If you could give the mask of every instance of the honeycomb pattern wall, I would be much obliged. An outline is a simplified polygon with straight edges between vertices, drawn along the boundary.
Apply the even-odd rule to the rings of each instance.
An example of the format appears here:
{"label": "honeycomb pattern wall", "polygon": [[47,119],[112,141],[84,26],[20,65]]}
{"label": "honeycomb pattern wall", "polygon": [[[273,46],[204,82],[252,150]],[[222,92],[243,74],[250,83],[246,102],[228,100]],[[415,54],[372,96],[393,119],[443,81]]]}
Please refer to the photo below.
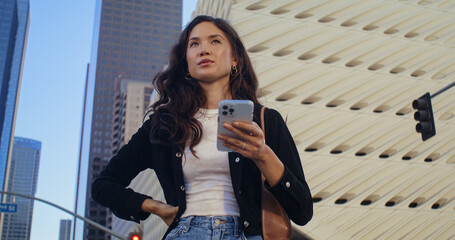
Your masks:
{"label": "honeycomb pattern wall", "polygon": [[416,131],[411,102],[427,92],[433,93],[455,81],[455,0],[445,0],[236,0],[216,1],[200,0],[194,15],[205,14],[228,19],[239,32],[253,62],[260,81],[260,94],[262,103],[278,110],[284,116],[299,150],[307,180],[312,191],[315,208],[314,219],[304,227],[294,226],[297,230],[314,239],[455,239],[455,88],[450,89],[432,99],[437,135],[424,142]]}

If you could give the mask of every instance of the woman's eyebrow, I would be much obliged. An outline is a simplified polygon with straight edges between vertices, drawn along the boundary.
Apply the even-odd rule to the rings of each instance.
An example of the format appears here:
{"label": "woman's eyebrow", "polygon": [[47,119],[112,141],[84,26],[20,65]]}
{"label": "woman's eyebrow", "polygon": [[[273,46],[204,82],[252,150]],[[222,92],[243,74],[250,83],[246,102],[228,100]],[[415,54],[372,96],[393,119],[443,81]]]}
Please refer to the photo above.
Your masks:
{"label": "woman's eyebrow", "polygon": [[[218,37],[222,39],[224,39],[221,35],[217,34],[212,34],[214,35],[210,35],[208,38],[210,39]],[[193,37],[189,39],[189,41],[196,40],[200,40],[200,38],[198,37]]]}
{"label": "woman's eyebrow", "polygon": [[222,39],[224,39],[221,35],[217,34],[212,34],[214,35],[210,35],[209,38],[214,38],[218,37]]}

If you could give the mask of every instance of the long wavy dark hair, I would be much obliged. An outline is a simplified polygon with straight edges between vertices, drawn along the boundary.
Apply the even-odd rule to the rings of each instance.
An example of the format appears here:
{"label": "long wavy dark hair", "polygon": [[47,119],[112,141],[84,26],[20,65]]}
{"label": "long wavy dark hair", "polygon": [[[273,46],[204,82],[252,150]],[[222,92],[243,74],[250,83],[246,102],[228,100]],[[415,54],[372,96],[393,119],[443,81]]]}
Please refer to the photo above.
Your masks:
{"label": "long wavy dark hair", "polygon": [[237,63],[238,72],[230,77],[229,89],[233,99],[248,99],[258,104],[256,93],[258,86],[258,81],[253,69],[250,59],[237,33],[225,20],[208,16],[202,15],[193,19],[185,28],[181,33],[177,43],[173,46],[167,68],[156,75],[153,81],[153,85],[158,94],[159,99],[147,110],[154,113],[151,118],[151,125],[150,138],[152,143],[171,144],[176,144],[183,152],[184,146],[189,146],[194,155],[195,154],[194,147],[200,142],[202,135],[202,126],[194,117],[198,110],[205,105],[207,100],[204,92],[198,81],[194,79],[189,80],[185,78],[188,68],[186,57],[189,36],[193,28],[201,22],[210,22],[217,26],[226,35],[231,46],[233,56]]}

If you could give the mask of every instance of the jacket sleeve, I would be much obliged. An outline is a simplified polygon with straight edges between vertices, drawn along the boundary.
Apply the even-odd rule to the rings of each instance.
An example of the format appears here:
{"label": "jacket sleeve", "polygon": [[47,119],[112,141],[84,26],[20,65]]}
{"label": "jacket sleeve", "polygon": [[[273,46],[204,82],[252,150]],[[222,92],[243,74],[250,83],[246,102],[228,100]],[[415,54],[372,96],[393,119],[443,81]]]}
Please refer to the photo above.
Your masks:
{"label": "jacket sleeve", "polygon": [[298,152],[293,139],[282,117],[276,110],[270,109],[266,109],[264,119],[265,117],[266,141],[267,143],[272,149],[277,156],[283,163],[285,167],[285,171],[283,176],[279,183],[272,187],[266,182],[265,185],[268,190],[273,194],[283,207],[292,221],[299,225],[304,225],[311,220],[313,213],[313,205],[311,193],[305,179],[302,166]]}
{"label": "jacket sleeve", "polygon": [[144,200],[151,197],[138,193],[127,187],[134,178],[143,170],[147,168],[147,161],[151,156],[151,146],[149,138],[150,127],[150,120],[147,120],[138,131],[134,134],[129,142],[121,148],[117,154],[111,159],[106,168],[102,171],[100,175],[93,183],[91,189],[92,198],[97,202],[104,206],[108,207],[118,217],[127,220],[138,222],[147,218],[151,214],[141,211],[141,206]]}

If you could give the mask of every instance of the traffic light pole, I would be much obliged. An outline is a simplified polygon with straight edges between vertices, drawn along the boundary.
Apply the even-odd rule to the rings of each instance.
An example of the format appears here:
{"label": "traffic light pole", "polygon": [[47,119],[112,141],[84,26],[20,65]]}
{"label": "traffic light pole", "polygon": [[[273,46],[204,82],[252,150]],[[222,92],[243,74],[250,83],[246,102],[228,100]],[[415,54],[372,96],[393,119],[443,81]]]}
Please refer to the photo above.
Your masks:
{"label": "traffic light pole", "polygon": [[13,195],[22,197],[39,201],[44,203],[61,210],[85,222],[97,228],[114,236],[122,240],[126,240],[126,239],[118,234],[107,228],[91,220],[81,216],[58,205],[48,201],[32,196],[30,196],[22,194],[9,192],[4,191],[0,191],[0,195],[1,194]]}
{"label": "traffic light pole", "polygon": [[435,97],[441,93],[445,91],[454,86],[455,86],[455,82],[452,83],[445,87],[440,90],[432,95],[431,94],[431,98]]}

